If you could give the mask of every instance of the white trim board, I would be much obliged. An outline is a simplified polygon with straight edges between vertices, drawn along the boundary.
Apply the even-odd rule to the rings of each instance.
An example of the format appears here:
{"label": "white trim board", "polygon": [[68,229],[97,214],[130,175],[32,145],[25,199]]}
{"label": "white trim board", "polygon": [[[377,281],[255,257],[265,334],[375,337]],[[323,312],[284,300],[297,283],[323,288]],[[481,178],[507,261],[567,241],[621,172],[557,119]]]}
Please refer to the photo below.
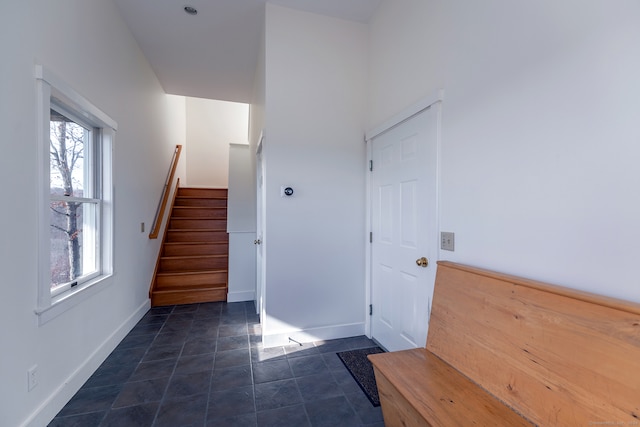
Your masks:
{"label": "white trim board", "polygon": [[150,309],[150,301],[151,300],[147,299],[100,345],[95,350],[73,373],[58,386],[52,394],[45,399],[21,425],[21,427],[38,427],[46,425],[50,422],[91,376],[124,338],[135,326]]}
{"label": "white trim board", "polygon": [[255,301],[255,291],[240,291],[236,292],[229,292],[227,295],[227,303],[244,302],[251,302]]}
{"label": "white trim board", "polygon": [[[369,163],[372,159],[372,147],[371,140],[408,120],[419,113],[436,104],[444,100],[444,89],[441,89],[436,92],[422,99],[416,103],[406,108],[381,124],[371,129],[365,133],[366,149],[365,184],[366,190],[365,201],[366,205],[365,224],[368,231],[372,231],[371,218],[371,200],[372,184]],[[369,309],[372,302],[371,287],[371,244],[369,238],[369,234],[367,231],[365,243],[365,302],[364,309],[366,318],[365,327],[365,335],[372,339],[371,326],[371,317],[369,314]],[[436,182],[437,193],[436,200],[436,215],[437,229],[440,229],[441,184],[440,180],[441,166],[441,107],[438,110],[438,118],[436,166],[437,173]],[[440,251],[438,248],[437,257],[440,260]]]}
{"label": "white trim board", "polygon": [[365,133],[365,140],[369,141],[387,131],[409,119],[420,112],[428,108],[432,105],[438,102],[443,101],[444,97],[444,90],[440,89],[436,93],[426,97],[395,115],[388,120],[377,126],[371,129]]}
{"label": "white trim board", "polygon": [[43,66],[39,64],[35,66],[34,75],[36,79],[41,80],[52,86],[52,92],[51,96],[55,98],[62,98],[63,103],[77,106],[88,113],[87,117],[92,121],[97,121],[102,123],[103,127],[109,127],[115,131],[119,128],[116,121],[93,104],[83,96],[52,72]]}
{"label": "white trim board", "polygon": [[361,323],[346,324],[292,331],[281,333],[266,335],[262,335],[263,348],[291,345],[297,343],[308,343],[312,342],[344,338],[364,335],[365,327],[365,322]]}

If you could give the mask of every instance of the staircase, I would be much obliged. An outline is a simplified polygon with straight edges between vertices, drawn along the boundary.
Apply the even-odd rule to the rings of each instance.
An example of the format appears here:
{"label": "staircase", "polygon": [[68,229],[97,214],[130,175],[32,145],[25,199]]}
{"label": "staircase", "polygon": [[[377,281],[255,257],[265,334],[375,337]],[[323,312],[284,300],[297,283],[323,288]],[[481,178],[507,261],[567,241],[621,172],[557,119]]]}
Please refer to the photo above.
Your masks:
{"label": "staircase", "polygon": [[177,194],[173,205],[158,262],[155,276],[150,293],[152,306],[157,306],[219,301],[226,301],[228,276],[228,235],[226,231],[227,217],[227,189],[188,188],[182,187],[177,189]]}

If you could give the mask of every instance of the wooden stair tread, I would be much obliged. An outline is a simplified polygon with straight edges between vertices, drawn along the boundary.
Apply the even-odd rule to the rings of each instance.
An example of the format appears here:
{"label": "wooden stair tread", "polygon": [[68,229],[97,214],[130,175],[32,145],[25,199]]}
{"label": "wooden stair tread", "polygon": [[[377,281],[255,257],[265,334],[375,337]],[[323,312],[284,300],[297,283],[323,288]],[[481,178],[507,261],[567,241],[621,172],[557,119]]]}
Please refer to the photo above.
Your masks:
{"label": "wooden stair tread", "polygon": [[224,201],[229,200],[225,197],[216,197],[196,196],[176,196],[176,200],[201,200],[205,199],[207,200]]}
{"label": "wooden stair tread", "polygon": [[218,196],[208,197],[204,195],[177,195],[176,198],[179,199],[208,199],[225,200],[228,198],[223,196]]}
{"label": "wooden stair tread", "polygon": [[228,253],[222,253],[220,254],[173,254],[160,257],[159,262],[158,273],[162,273],[188,271],[209,271],[215,269],[228,269]]}
{"label": "wooden stair tread", "polygon": [[166,239],[165,237],[165,242],[200,242],[202,243],[213,242],[228,243],[229,236],[226,230],[218,229],[168,229]]}
{"label": "wooden stair tread", "polygon": [[[227,197],[214,197],[194,196],[177,196],[175,201],[191,201],[195,200],[202,201],[200,200],[222,201],[227,201]],[[209,207],[211,207],[226,208],[226,204],[225,206],[208,206]],[[178,207],[199,207],[197,206],[188,206],[178,205]],[[207,207],[207,206],[203,206],[203,207]]]}
{"label": "wooden stair tread", "polygon": [[220,210],[227,209],[227,207],[225,206],[174,206],[174,209],[181,210],[199,209],[208,210]]}
{"label": "wooden stair tread", "polygon": [[207,258],[219,258],[228,257],[228,255],[226,254],[207,254],[205,255],[188,255],[166,256],[161,256],[161,259],[171,259],[173,260],[182,259]]}
{"label": "wooden stair tread", "polygon": [[177,286],[183,289],[196,285],[219,284],[226,284],[228,281],[228,271],[225,269],[219,269],[215,270],[183,271],[158,273],[156,276],[155,286],[154,290],[175,287]]}
{"label": "wooden stair tread", "polygon": [[171,219],[219,219],[226,218],[227,211],[227,207],[203,206],[175,206],[171,214]]}
{"label": "wooden stair tread", "polygon": [[174,203],[174,207],[197,207],[220,208],[227,208],[228,202],[227,197],[217,197],[195,196],[180,196],[180,195],[175,198]]}
{"label": "wooden stair tread", "polygon": [[174,232],[180,232],[195,231],[199,232],[212,231],[222,231],[226,232],[228,230],[225,228],[171,228],[167,231]]}
{"label": "wooden stair tread", "polygon": [[181,195],[196,194],[204,194],[213,195],[211,194],[219,195],[221,194],[226,196],[228,193],[228,188],[220,188],[198,187],[194,187],[186,186],[184,187],[179,187],[179,192]]}
{"label": "wooden stair tread", "polygon": [[165,272],[159,272],[155,275],[160,276],[184,276],[204,274],[215,273],[228,272],[228,268],[219,268],[217,269],[197,270],[191,271],[187,271]]}
{"label": "wooden stair tread", "polygon": [[191,290],[217,289],[226,288],[227,284],[225,283],[216,284],[212,283],[210,284],[204,284],[192,285],[188,287],[182,287],[178,285],[170,286],[164,286],[161,288],[156,290],[155,292],[161,293],[174,292],[178,291],[179,292],[188,292]]}
{"label": "wooden stair tread", "polygon": [[226,252],[206,252],[194,254],[188,254],[190,253],[182,254],[178,253],[180,249],[194,249],[202,248],[205,250],[209,250],[222,248],[223,249],[228,246],[228,241],[220,242],[214,242],[204,241],[202,242],[169,242],[165,245],[165,249],[176,251],[176,253],[169,255],[161,255],[161,257],[174,256],[196,256],[203,255],[201,256],[212,255],[223,255],[228,253]]}
{"label": "wooden stair tread", "polygon": [[186,220],[189,221],[199,221],[203,222],[208,221],[218,221],[226,219],[221,217],[195,216],[173,216],[168,219],[173,220],[177,220],[183,222]]}
{"label": "wooden stair tread", "polygon": [[201,241],[167,242],[163,245],[162,256],[177,256],[200,255],[205,255],[228,254],[228,243],[226,239],[223,241]]}
{"label": "wooden stair tread", "polygon": [[166,242],[165,241],[164,246],[180,246],[178,245],[186,246],[207,245],[225,245],[227,244],[226,240],[225,242],[204,242],[190,241],[188,242]]}
{"label": "wooden stair tread", "polygon": [[208,232],[222,232],[227,233],[226,228],[212,228],[214,229],[208,228],[194,228],[196,229],[190,228],[189,229],[183,228],[169,228],[167,232],[176,233],[199,232],[201,233]]}

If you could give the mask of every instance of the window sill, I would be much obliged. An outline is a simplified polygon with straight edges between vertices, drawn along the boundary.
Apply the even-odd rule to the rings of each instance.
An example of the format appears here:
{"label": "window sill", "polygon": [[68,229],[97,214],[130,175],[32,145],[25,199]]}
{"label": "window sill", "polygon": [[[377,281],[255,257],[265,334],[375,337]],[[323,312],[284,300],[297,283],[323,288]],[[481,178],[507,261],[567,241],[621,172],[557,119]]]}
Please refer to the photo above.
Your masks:
{"label": "window sill", "polygon": [[39,318],[38,322],[40,326],[52,320],[61,314],[65,312],[96,294],[105,288],[110,283],[110,279],[113,275],[103,275],[85,283],[73,289],[56,296],[52,298],[50,306],[44,307],[38,307],[35,311]]}

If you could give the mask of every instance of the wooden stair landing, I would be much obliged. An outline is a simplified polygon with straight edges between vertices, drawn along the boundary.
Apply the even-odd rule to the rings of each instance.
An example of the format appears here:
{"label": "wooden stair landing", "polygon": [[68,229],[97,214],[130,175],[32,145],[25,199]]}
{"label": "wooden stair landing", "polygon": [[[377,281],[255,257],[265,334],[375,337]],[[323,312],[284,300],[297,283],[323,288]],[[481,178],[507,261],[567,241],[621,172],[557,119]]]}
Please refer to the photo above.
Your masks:
{"label": "wooden stair landing", "polygon": [[156,272],[150,293],[152,307],[156,306],[221,301],[226,301],[228,277],[228,235],[226,231],[227,221],[227,189],[213,189],[180,187],[175,198],[157,265]]}

